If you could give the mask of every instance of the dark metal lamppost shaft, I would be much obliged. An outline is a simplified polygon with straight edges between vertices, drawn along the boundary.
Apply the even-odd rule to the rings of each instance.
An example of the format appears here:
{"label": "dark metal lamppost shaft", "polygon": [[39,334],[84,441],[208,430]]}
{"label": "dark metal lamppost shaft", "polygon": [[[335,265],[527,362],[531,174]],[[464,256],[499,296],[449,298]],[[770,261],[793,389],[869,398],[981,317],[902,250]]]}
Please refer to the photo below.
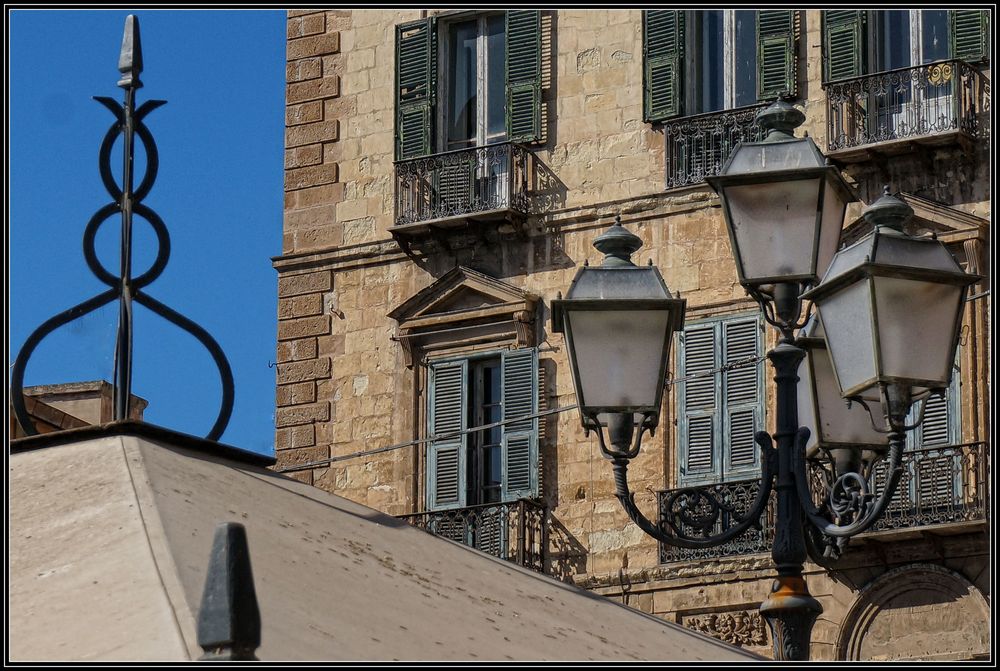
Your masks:
{"label": "dark metal lamppost shaft", "polygon": [[812,626],[823,609],[819,602],[809,594],[802,572],[807,555],[801,507],[792,468],[796,436],[799,430],[797,399],[798,368],[806,351],[784,340],[767,354],[775,370],[776,394],[776,433],[778,469],[775,488],[777,501],[775,537],[772,547],[772,557],[778,574],[772,585],[768,599],[761,604],[760,611],[770,627],[775,658],[786,660],[808,660]]}

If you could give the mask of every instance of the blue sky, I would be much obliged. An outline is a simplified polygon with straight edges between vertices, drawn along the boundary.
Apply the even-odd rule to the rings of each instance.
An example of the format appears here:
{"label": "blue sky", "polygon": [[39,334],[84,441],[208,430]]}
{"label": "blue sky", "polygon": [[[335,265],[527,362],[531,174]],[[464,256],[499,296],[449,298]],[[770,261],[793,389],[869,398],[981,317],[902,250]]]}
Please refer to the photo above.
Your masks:
{"label": "blue sky", "polygon": [[[276,274],[269,259],[282,251],[285,14],[281,11],[138,10],[144,63],[137,103],[153,98],[169,101],[145,119],[159,149],[159,173],[145,201],[163,220],[171,236],[171,258],[164,272],[145,292],[203,326],[217,341],[230,361],[235,377],[235,411],[221,441],[265,454],[273,451],[276,309]],[[10,10],[8,53],[8,269],[9,366],[28,335],[50,317],[107,289],[87,268],[82,252],[82,234],[90,217],[111,199],[100,182],[97,150],[114,117],[91,96],[122,97],[116,69],[127,10]],[[147,421],[193,435],[206,435],[219,411],[221,384],[212,358],[194,338],[138,304],[135,309],[133,393],[148,399]],[[117,301],[59,329],[41,342],[28,364],[24,385],[103,379],[112,380]],[[156,256],[156,239],[145,220],[134,217],[134,275],[145,271]],[[117,274],[120,217],[107,219],[97,234],[97,251],[103,265]],[[120,173],[120,140],[111,162]],[[144,169],[144,156],[137,156],[137,183]]]}

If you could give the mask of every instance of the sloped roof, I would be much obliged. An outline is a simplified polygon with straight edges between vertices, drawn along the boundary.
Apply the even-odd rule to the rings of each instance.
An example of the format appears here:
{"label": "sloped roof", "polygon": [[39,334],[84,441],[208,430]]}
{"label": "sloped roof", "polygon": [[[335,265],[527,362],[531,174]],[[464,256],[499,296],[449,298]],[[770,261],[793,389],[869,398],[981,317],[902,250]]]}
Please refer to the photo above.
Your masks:
{"label": "sloped roof", "polygon": [[751,660],[756,656],[569,585],[427,533],[395,518],[248,463],[175,444],[163,430],[151,437],[149,432],[63,434],[67,442],[10,454],[9,460],[9,660],[197,660],[196,621],[215,527],[219,522],[238,521],[246,527],[262,626],[262,641],[256,655],[263,660]]}

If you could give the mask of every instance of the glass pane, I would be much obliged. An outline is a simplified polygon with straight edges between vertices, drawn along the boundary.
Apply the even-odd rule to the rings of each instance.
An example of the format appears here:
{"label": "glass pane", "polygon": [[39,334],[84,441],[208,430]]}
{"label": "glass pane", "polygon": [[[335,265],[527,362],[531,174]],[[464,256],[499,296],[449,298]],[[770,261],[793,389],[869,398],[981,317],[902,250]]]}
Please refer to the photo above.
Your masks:
{"label": "glass pane", "polygon": [[592,407],[623,408],[651,407],[656,404],[664,382],[659,375],[670,333],[667,329],[669,313],[665,310],[634,311],[630,310],[573,310],[567,312],[568,327],[567,334],[571,339],[570,345],[574,348],[580,384],[578,403]]}
{"label": "glass pane", "polygon": [[700,11],[701,23],[699,34],[700,40],[700,57],[696,64],[695,80],[699,85],[699,95],[700,105],[695,113],[700,113],[720,110],[725,108],[724,95],[724,59],[723,40],[724,36],[723,11]]}
{"label": "glass pane", "polygon": [[504,15],[496,15],[488,18],[487,23],[487,80],[486,84],[487,96],[485,105],[487,117],[486,121],[488,138],[490,142],[503,141],[506,137],[505,110],[506,101],[505,88],[505,62],[506,58],[505,29]]}
{"label": "glass pane", "polygon": [[922,49],[921,58],[924,63],[950,58],[950,42],[948,30],[948,10],[922,10],[921,14],[922,30]]}
{"label": "glass pane", "polygon": [[476,43],[477,37],[477,25],[475,20],[451,25],[449,33],[448,74],[448,115],[446,128],[449,150],[474,144],[476,135],[477,75]]}
{"label": "glass pane", "polygon": [[874,384],[876,375],[875,363],[872,308],[868,280],[861,280],[817,303],[817,307],[824,330],[830,354],[842,392],[864,384]]}
{"label": "glass pane", "polygon": [[735,39],[735,66],[734,70],[735,106],[739,107],[753,104],[757,102],[756,82],[757,78],[757,60],[756,23],[757,11],[735,11],[736,34]]}
{"label": "glass pane", "polygon": [[910,378],[938,382],[938,386],[946,386],[950,379],[951,368],[954,357],[954,327],[961,304],[962,287],[937,283],[887,277],[875,277],[876,302],[882,362],[882,375],[892,377]]}
{"label": "glass pane", "polygon": [[877,66],[877,70],[882,71],[908,67],[911,65],[910,28],[909,10],[904,10],[881,11],[879,18],[879,38],[875,42]]}
{"label": "glass pane", "polygon": [[782,277],[786,278],[809,277],[814,271],[813,247],[818,233],[816,226],[818,197],[821,179],[810,179],[727,187],[724,192],[730,209],[731,223],[743,266],[744,279],[748,281]]}

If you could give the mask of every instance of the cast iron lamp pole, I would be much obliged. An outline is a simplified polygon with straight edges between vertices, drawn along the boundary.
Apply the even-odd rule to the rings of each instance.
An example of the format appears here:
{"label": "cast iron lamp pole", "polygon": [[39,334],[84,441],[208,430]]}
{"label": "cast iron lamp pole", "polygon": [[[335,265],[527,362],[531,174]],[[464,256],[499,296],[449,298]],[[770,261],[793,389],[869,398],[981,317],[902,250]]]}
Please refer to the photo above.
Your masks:
{"label": "cast iron lamp pole", "polygon": [[[741,283],[761,307],[766,321],[781,332],[779,344],[766,355],[776,370],[776,432],[756,432],[763,471],[754,501],[746,509],[705,486],[677,489],[663,502],[661,526],[650,521],[639,511],[627,481],[627,465],[638,454],[643,434],[657,426],[671,338],[682,327],[686,302],[671,294],[654,266],[636,267],[630,258],[642,241],[617,223],[593,243],[606,257],[601,266],[580,268],[566,296],[552,302],[553,331],[564,333],[583,428],[597,433],[602,455],[612,462],[617,497],[632,521],[657,541],[685,549],[719,546],[761,523],[773,487],[777,502],[772,558],[778,573],[760,610],[771,628],[775,660],[808,660],[812,626],[823,608],[809,593],[802,572],[807,556],[820,563],[839,554],[849,538],[873,526],[892,499],[901,474],[907,416],[912,403],[949,386],[966,287],[979,278],[964,273],[939,241],[913,238],[902,231],[913,209],[887,194],[864,213],[874,231],[853,246],[837,252],[847,203],[858,198],[810,139],[792,135],[805,115],[780,101],[758,115],[758,125],[769,133],[762,142],[739,144],[718,177],[707,179],[720,196]],[[821,506],[814,505],[807,477],[806,449],[811,430],[799,426],[798,369],[808,352],[795,341],[805,298],[826,318],[824,336],[837,385],[836,394],[867,409],[873,429],[828,426],[834,421],[856,425],[857,411],[832,421],[828,389],[813,389],[811,413],[819,442],[810,460],[823,467],[827,491]],[[873,433],[888,434],[888,480],[876,496],[873,463],[887,454],[884,445]],[[826,358],[810,364],[810,385],[830,384],[819,376]],[[872,405],[881,403],[884,426],[877,426]],[[810,357],[827,356],[822,349],[810,348]]]}

